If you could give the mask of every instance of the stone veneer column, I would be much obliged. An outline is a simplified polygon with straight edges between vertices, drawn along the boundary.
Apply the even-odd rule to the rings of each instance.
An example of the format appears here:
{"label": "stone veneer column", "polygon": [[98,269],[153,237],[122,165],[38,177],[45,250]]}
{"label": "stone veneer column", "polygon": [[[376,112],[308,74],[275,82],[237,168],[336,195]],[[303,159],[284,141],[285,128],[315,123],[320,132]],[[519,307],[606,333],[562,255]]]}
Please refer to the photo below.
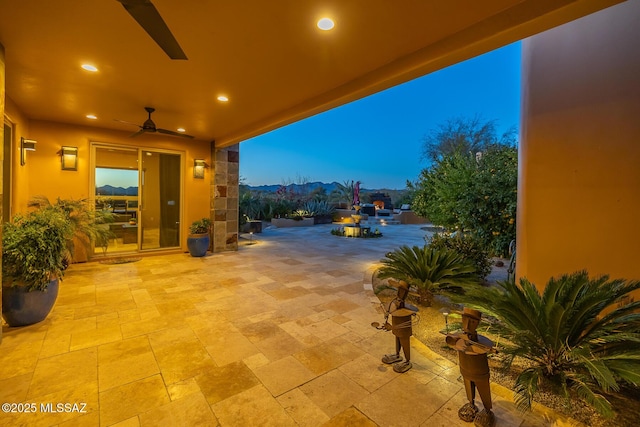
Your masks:
{"label": "stone veneer column", "polygon": [[223,148],[216,148],[213,141],[211,147],[212,168],[211,179],[211,218],[213,225],[213,237],[212,252],[237,251],[238,247],[239,207],[239,144]]}

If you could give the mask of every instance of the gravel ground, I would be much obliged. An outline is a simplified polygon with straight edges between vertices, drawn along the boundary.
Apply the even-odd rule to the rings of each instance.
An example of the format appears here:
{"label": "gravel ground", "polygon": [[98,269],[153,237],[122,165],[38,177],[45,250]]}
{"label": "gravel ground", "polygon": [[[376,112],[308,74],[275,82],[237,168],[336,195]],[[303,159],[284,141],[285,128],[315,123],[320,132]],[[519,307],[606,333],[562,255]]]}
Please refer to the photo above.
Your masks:
{"label": "gravel ground", "polygon": [[[571,405],[567,404],[566,400],[551,393],[538,392],[535,397],[536,401],[556,411],[571,417],[587,425],[597,427],[609,427],[640,426],[640,392],[636,389],[607,397],[614,407],[618,414],[613,420],[607,420],[601,417],[590,407],[580,401],[572,400]],[[410,302],[419,308],[420,321],[413,328],[414,337],[418,339],[435,352],[452,361],[457,362],[457,352],[446,346],[444,342],[445,318],[439,309],[450,306],[445,298],[437,296],[431,307],[423,307],[414,300]],[[491,373],[491,380],[512,390],[518,370],[523,368],[523,362],[516,360],[508,372],[501,368],[500,355],[491,355],[490,359]],[[385,302],[395,297],[396,291],[386,289],[386,281],[374,277],[373,287],[381,301]],[[487,282],[494,283],[498,280],[506,280],[508,260],[502,260],[506,263],[504,267],[493,267],[493,271],[487,278]],[[482,322],[479,329],[481,334]]]}

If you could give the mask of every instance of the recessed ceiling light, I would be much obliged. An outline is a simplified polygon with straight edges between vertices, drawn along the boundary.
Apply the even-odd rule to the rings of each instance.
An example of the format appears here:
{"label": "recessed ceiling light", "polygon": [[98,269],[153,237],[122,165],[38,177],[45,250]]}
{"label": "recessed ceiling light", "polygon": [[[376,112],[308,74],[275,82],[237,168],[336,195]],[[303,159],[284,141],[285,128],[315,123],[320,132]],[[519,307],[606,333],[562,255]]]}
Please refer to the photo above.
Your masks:
{"label": "recessed ceiling light", "polygon": [[98,68],[92,65],[88,64],[84,64],[81,66],[84,70],[92,72],[97,72],[98,70]]}
{"label": "recessed ceiling light", "polygon": [[177,131],[182,133],[186,131],[184,128],[178,128]]}
{"label": "recessed ceiling light", "polygon": [[88,114],[87,116],[86,114],[86,118],[93,120],[96,120],[97,118],[98,117],[92,114]]}
{"label": "recessed ceiling light", "polygon": [[223,102],[228,102],[229,100],[229,98],[227,96],[221,95],[217,97],[217,100]]}
{"label": "recessed ceiling light", "polygon": [[334,28],[334,21],[329,18],[321,18],[317,23],[318,28],[322,30],[326,31],[330,30]]}

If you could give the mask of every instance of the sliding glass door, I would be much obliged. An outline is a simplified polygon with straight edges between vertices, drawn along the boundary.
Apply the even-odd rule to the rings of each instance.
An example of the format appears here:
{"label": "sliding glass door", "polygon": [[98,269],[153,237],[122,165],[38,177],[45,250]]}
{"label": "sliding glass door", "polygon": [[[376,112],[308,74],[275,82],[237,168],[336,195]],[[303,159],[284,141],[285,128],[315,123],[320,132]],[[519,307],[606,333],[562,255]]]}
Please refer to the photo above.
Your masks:
{"label": "sliding glass door", "polygon": [[142,151],[142,183],[141,226],[142,237],[141,244],[141,250],[171,248],[178,247],[180,243],[181,187],[181,156],[177,154],[153,151]]}
{"label": "sliding glass door", "polygon": [[172,248],[178,248],[180,244],[182,158],[180,153],[110,146],[95,143],[93,147],[93,161],[96,209],[108,212],[112,220],[103,226],[110,229],[110,237],[104,241],[96,242],[95,253],[104,255]]}

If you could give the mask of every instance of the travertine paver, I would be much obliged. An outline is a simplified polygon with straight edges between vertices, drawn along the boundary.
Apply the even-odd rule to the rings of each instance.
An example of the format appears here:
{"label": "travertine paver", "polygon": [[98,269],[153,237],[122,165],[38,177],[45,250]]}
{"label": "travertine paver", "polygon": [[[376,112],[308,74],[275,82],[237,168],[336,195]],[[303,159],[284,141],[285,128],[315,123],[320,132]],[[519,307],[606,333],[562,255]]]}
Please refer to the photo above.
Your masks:
{"label": "travertine paver", "polygon": [[[45,404],[49,402],[87,403],[79,413],[0,414],[0,425],[25,425],[52,426],[69,422],[75,425],[187,425],[362,426],[385,425],[468,426],[457,418],[457,409],[465,399],[456,366],[412,339],[413,370],[398,375],[379,358],[393,349],[391,336],[369,325],[380,318],[379,302],[371,291],[371,272],[384,254],[402,245],[423,245],[426,232],[416,225],[380,227],[385,236],[379,239],[346,239],[329,234],[334,225],[280,229],[268,228],[253,237],[254,245],[240,244],[240,251],[193,258],[186,254],[150,256],[129,264],[103,264],[96,262],[72,265],[60,287],[60,296],[50,316],[38,325],[4,330],[0,354],[0,397],[4,402]],[[540,414],[517,414],[506,393],[494,392],[496,417],[503,425],[549,425]]]}

